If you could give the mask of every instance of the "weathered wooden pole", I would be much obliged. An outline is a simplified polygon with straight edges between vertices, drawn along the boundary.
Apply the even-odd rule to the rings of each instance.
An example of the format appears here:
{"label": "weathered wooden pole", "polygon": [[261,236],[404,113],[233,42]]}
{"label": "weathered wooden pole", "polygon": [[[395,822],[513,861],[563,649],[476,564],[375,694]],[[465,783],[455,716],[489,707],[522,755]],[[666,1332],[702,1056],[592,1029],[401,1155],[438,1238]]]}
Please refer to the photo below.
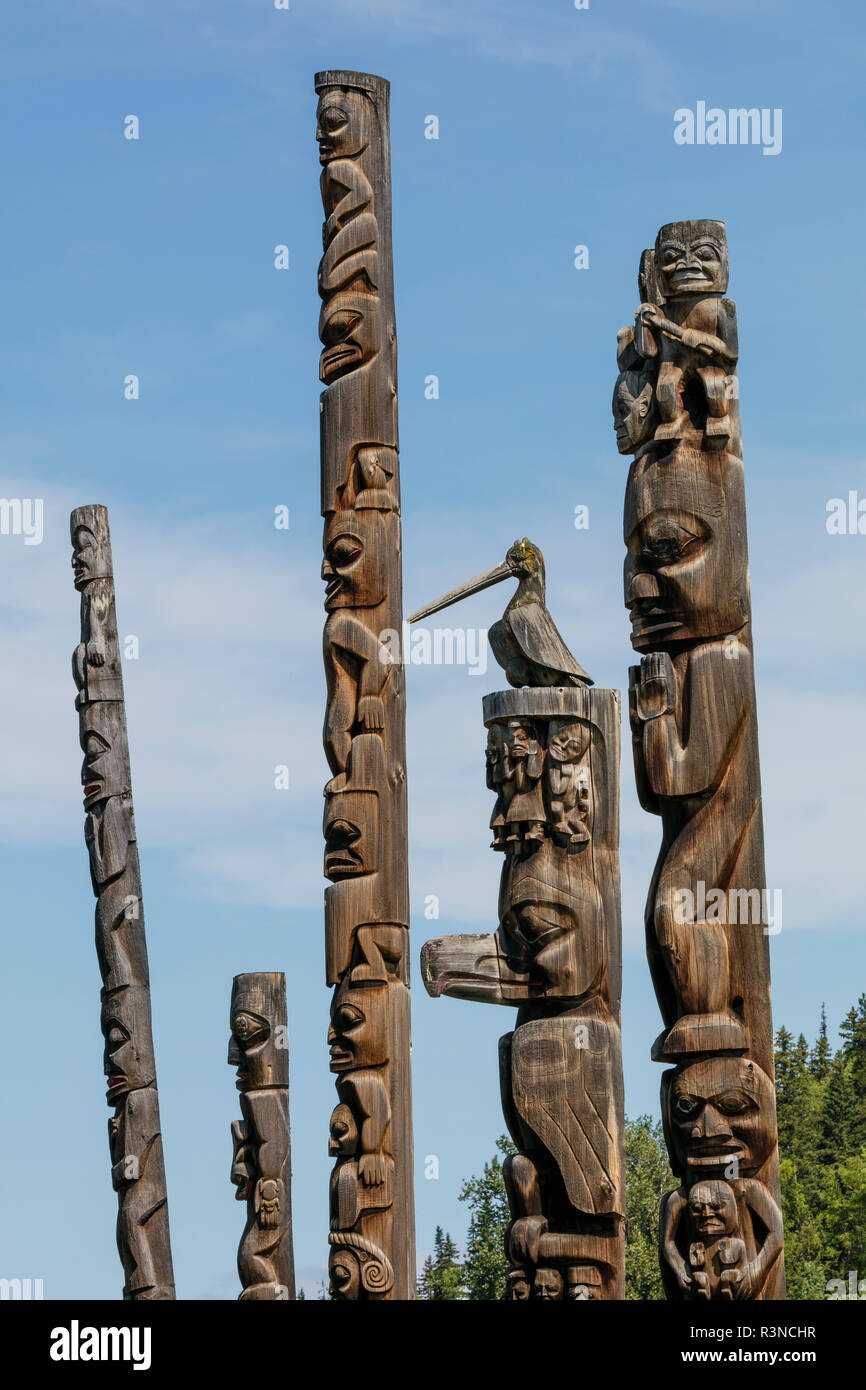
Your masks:
{"label": "weathered wooden pole", "polygon": [[136,840],[121,663],[116,618],[107,508],[93,504],[73,510],[70,520],[75,588],[81,593],[81,639],[72,657],[80,731],[86,840],[96,904],[96,947],[103,984],[101,1017],[108,1104],[115,1109],[109,1127],[113,1183],[118,1195],[117,1243],[125,1274],[124,1299],[170,1300],[175,1298],[151,1017],[149,979],[138,852]]}
{"label": "weathered wooden pole", "polygon": [[257,973],[234,976],[231,1000],[228,1064],[237,1068],[237,1086],[243,1119],[232,1123],[233,1155],[231,1178],[237,1188],[236,1199],[247,1203],[247,1219],[237,1256],[242,1301],[294,1300],[295,1296],[291,1207],[291,1160],[288,1085],[289,1077],[285,976],[281,973]]}
{"label": "weathered wooden pole", "polygon": [[323,739],[332,776],[325,788],[325,910],[327,982],[334,987],[329,1042],[339,1101],[332,1118],[330,1152],[337,1160],[331,1183],[330,1275],[332,1296],[339,1299],[412,1299],[416,1290],[411,1109],[405,701],[400,651],[402,600],[395,329],[392,268],[388,82],[362,73],[331,71],[317,74],[317,140],[320,148],[324,254],[319,268],[321,360],[321,461],[325,598],[324,658],[328,693]]}
{"label": "weathered wooden pole", "polygon": [[703,220],[667,224],[641,260],[636,324],[620,332],[613,408],[619,450],[633,455],[625,501],[625,598],[640,664],[630,670],[630,704],[637,785],[642,806],[662,818],[662,844],[646,906],[647,957],[665,1027],[651,1050],[654,1060],[675,1064],[662,1078],[662,1113],[672,1168],[683,1185],[662,1201],[659,1256],[669,1299],[782,1299],[785,1295],[776,1126],[768,935],[774,928],[766,890],[753,664],[744,485],[736,368],[738,353],[735,303],[727,299],[728,253],[723,223]]}
{"label": "weathered wooden pole", "polygon": [[593,683],[564,644],[545,606],[544,557],[527,539],[515,543],[504,562],[413,616],[413,621],[509,575],[521,581],[503,619],[489,630],[492,650],[514,688],[485,695],[482,704],[487,731],[487,785],[497,795],[491,822],[492,848],[504,854],[496,932],[486,935],[441,937],[424,944],[421,969],[428,993],[518,1007],[516,1027],[500,1040],[501,1094],[506,1121],[518,1150],[503,1166],[512,1218],[506,1237],[508,1268],[506,1298],[519,1301],[614,1300],[624,1298],[624,1118],[620,1025],[621,931],[618,847],[620,723],[619,692],[587,688]]}

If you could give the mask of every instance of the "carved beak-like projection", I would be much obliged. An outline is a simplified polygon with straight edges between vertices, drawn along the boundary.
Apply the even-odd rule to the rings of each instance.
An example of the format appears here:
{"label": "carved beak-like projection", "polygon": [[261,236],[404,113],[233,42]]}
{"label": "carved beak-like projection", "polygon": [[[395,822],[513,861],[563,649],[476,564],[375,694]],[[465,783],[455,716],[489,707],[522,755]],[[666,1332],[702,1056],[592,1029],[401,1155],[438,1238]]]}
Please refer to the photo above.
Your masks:
{"label": "carved beak-like projection", "polygon": [[507,559],[499,564],[453,589],[431,603],[421,608],[408,619],[409,623],[416,622],[483,590],[518,573],[517,567]]}

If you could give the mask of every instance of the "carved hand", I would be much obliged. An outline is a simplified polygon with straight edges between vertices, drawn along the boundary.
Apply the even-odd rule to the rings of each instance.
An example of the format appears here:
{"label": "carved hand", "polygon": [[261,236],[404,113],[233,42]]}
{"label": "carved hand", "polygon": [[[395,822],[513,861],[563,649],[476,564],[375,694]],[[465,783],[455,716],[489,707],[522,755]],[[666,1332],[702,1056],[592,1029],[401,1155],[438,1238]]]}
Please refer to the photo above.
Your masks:
{"label": "carved hand", "polygon": [[648,326],[659,326],[665,321],[664,316],[657,305],[649,303],[642,303],[635,315],[635,319],[640,318],[643,323]]}
{"label": "carved hand", "polygon": [[635,691],[636,708],[639,718],[645,722],[670,712],[674,707],[676,683],[672,662],[667,652],[649,653],[642,658],[640,669],[640,682]]}
{"label": "carved hand", "polygon": [[378,1154],[362,1154],[359,1160],[358,1169],[361,1180],[365,1186],[369,1187],[383,1185],[386,1176],[384,1155]]}
{"label": "carved hand", "polygon": [[359,697],[357,711],[359,721],[366,732],[380,732],[384,730],[384,708],[382,700],[377,696],[368,695]]}
{"label": "carved hand", "polygon": [[90,666],[99,667],[105,665],[105,653],[103,648],[90,642],[87,647],[87,661]]}
{"label": "carved hand", "polygon": [[755,1260],[741,1269],[730,1269],[723,1272],[720,1277],[719,1283],[722,1297],[734,1300],[747,1300],[753,1298],[761,1281],[761,1272]]}

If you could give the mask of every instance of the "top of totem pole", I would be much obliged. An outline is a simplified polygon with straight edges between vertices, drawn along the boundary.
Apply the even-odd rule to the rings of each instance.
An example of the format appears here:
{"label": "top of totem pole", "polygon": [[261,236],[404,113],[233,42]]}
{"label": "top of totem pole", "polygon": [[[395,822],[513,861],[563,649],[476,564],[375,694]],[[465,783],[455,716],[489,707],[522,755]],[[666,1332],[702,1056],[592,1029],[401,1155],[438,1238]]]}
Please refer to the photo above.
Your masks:
{"label": "top of totem pole", "polygon": [[314,85],[317,93],[332,87],[343,88],[353,88],[365,91],[376,97],[387,97],[390,91],[390,82],[383,77],[358,71],[334,69],[336,70],[324,70],[315,74]]}

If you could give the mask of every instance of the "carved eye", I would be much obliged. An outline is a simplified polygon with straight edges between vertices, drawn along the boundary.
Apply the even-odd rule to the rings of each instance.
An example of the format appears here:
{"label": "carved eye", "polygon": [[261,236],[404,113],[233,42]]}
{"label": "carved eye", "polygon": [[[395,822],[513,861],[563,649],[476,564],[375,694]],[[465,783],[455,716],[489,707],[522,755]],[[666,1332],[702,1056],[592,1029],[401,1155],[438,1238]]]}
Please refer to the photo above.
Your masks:
{"label": "carved eye", "polygon": [[678,562],[699,537],[696,532],[677,522],[667,521],[645,534],[642,551],[644,557],[662,566]]}
{"label": "carved eye", "polygon": [[754,1108],[753,1101],[743,1093],[737,1092],[729,1092],[715,1099],[714,1106],[722,1113],[728,1115],[740,1114]]}
{"label": "carved eye", "polygon": [[362,1011],[354,1006],[343,1004],[337,1011],[334,1018],[334,1024],[337,1031],[342,1032],[348,1031],[364,1021],[365,1017]]}
{"label": "carved eye", "polygon": [[354,563],[362,553],[364,548],[362,542],[354,536],[345,535],[335,539],[328,547],[328,558],[335,569],[346,568]]}
{"label": "carved eye", "polygon": [[720,258],[720,254],[719,249],[710,243],[698,245],[694,249],[694,253],[697,258],[704,261],[716,260]]}
{"label": "carved eye", "polygon": [[232,1031],[240,1043],[245,1046],[267,1035],[267,1026],[264,1021],[251,1014],[242,1012],[234,1016],[232,1023]]}
{"label": "carved eye", "polygon": [[347,339],[355,329],[362,322],[362,315],[355,311],[344,309],[333,312],[323,327],[323,342],[327,348]]}
{"label": "carved eye", "polygon": [[110,1024],[106,1036],[106,1047],[109,1052],[113,1053],[119,1049],[125,1042],[129,1041],[130,1034],[117,1021],[113,1020]]}
{"label": "carved eye", "polygon": [[663,265],[668,268],[677,262],[682,253],[683,248],[669,245],[662,248],[662,257]]}
{"label": "carved eye", "polygon": [[347,124],[348,118],[346,111],[338,107],[327,107],[321,112],[320,119],[320,125],[323,130],[330,134],[335,133]]}
{"label": "carved eye", "polygon": [[674,1114],[675,1118],[683,1120],[687,1119],[697,1114],[701,1107],[701,1102],[693,1098],[684,1096],[677,1097],[674,1107]]}

